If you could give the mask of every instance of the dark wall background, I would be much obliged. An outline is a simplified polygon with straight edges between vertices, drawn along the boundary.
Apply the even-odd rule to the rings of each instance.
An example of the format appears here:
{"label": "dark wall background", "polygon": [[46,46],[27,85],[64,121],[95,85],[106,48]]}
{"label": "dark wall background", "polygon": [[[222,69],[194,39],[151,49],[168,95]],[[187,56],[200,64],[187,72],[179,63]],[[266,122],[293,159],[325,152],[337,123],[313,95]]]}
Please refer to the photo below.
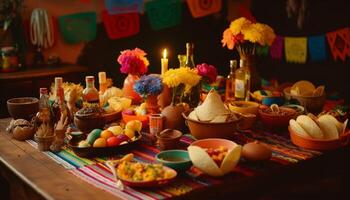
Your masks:
{"label": "dark wall background", "polygon": [[[158,31],[151,30],[146,14],[141,16],[141,25],[139,35],[117,40],[109,40],[102,24],[99,25],[99,31],[98,38],[86,46],[78,60],[79,64],[85,65],[91,67],[92,73],[97,74],[98,71],[104,70],[113,78],[116,85],[121,87],[125,75],[119,73],[119,66],[116,60],[120,51],[137,47],[144,49],[148,54],[150,65],[149,71],[152,73],[160,73],[160,65],[161,51],[165,47],[170,51],[169,62],[169,67],[178,67],[177,55],[185,53],[185,44],[188,40],[195,43],[195,63],[199,64],[204,62],[215,65],[218,69],[220,74],[225,75],[229,72],[229,59],[238,59],[237,53],[221,47],[221,42],[222,32],[228,27],[229,23],[226,19],[227,13],[227,0],[223,0],[223,10],[218,14],[198,19],[194,19],[191,15],[186,4],[182,4],[183,8],[182,23],[178,26]],[[305,28],[301,30],[296,27],[296,19],[288,19],[286,13],[286,0],[253,0],[251,6],[251,11],[258,21],[269,24],[275,30],[276,34],[284,36],[308,36],[321,34],[341,28],[350,27],[350,1],[342,0],[308,0],[309,5],[305,23]],[[257,68],[259,73],[265,78],[276,78],[282,82],[289,81],[291,82],[303,79],[309,80],[313,82],[317,85],[324,84],[328,92],[339,91],[349,102],[350,96],[349,92],[350,86],[348,77],[350,73],[349,58],[346,62],[338,61],[334,61],[329,51],[327,61],[319,63],[308,60],[306,64],[296,64],[286,63],[284,60],[280,61],[272,60],[268,57],[261,57],[257,58]]]}

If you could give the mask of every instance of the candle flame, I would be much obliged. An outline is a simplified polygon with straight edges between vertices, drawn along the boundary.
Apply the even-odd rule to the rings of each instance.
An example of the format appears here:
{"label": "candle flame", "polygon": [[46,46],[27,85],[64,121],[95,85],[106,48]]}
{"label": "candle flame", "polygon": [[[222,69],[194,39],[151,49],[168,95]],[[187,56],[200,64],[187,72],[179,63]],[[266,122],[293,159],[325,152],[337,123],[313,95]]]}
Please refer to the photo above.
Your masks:
{"label": "candle flame", "polygon": [[163,59],[166,59],[167,57],[167,49],[164,49],[163,52]]}

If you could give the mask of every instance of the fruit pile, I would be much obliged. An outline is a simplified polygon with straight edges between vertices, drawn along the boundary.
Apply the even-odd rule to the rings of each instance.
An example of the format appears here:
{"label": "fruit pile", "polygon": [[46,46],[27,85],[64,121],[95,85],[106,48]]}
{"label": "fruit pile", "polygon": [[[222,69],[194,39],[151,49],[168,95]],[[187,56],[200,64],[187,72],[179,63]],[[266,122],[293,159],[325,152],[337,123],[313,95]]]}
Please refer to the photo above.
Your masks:
{"label": "fruit pile", "polygon": [[219,146],[219,148],[210,148],[206,149],[206,151],[211,158],[213,159],[216,164],[220,167],[223,160],[228,152],[228,148],[224,146]]}
{"label": "fruit pile", "polygon": [[99,129],[95,129],[90,132],[87,137],[87,139],[79,142],[78,147],[84,148],[85,147],[94,147],[98,148],[101,147],[113,147],[130,142],[135,141],[137,138],[135,132],[140,132],[142,128],[142,124],[140,121],[136,120],[131,120],[133,121],[130,121],[126,124],[124,129],[120,126],[112,126],[107,129],[103,130]]}

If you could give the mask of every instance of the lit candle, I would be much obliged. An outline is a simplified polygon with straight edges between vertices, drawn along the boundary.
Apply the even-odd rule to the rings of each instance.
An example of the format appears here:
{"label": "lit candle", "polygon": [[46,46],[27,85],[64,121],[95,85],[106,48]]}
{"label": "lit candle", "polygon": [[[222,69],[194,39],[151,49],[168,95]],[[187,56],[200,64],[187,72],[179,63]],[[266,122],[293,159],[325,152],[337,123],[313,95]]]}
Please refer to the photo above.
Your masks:
{"label": "lit candle", "polygon": [[162,75],[166,72],[168,71],[168,62],[167,55],[167,51],[165,48],[163,51],[163,58],[161,60],[161,73]]}

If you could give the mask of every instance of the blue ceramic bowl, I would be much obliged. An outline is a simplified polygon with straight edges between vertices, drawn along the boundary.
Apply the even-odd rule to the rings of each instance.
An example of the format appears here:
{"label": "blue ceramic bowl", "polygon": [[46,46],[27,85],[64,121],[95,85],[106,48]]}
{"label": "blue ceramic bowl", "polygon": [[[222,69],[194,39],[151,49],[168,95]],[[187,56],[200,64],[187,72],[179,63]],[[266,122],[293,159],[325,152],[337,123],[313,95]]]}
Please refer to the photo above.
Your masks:
{"label": "blue ceramic bowl", "polygon": [[264,97],[262,100],[262,104],[265,105],[269,106],[273,104],[276,104],[280,106],[284,104],[285,100],[284,97]]}
{"label": "blue ceramic bowl", "polygon": [[189,155],[187,151],[183,150],[168,150],[160,152],[156,156],[156,160],[164,165],[174,169],[179,172],[183,172],[189,169],[192,165],[192,163],[189,157]]}

